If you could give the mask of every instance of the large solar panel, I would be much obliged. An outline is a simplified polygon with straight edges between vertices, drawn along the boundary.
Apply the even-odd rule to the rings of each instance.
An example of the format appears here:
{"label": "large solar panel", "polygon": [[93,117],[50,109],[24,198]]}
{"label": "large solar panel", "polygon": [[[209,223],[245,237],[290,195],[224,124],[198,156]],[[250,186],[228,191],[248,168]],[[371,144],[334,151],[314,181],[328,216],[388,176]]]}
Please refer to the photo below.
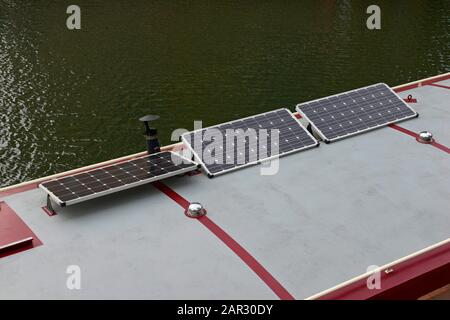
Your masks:
{"label": "large solar panel", "polygon": [[366,87],[297,105],[296,109],[305,119],[309,121],[314,128],[325,142],[330,142],[377,128],[393,123],[419,116],[413,109],[412,109],[386,84],[381,83]]}
{"label": "large solar panel", "polygon": [[318,141],[305,129],[288,109],[283,108],[277,110],[233,121],[183,134],[182,139],[192,151],[196,160],[201,163],[209,177],[221,174],[283,155],[318,146]]}
{"label": "large solar panel", "polygon": [[197,164],[173,152],[160,152],[113,165],[44,182],[38,186],[46,191],[55,202],[62,206],[69,205],[111,193],[130,188],[147,183],[160,180],[194,170],[199,167]]}

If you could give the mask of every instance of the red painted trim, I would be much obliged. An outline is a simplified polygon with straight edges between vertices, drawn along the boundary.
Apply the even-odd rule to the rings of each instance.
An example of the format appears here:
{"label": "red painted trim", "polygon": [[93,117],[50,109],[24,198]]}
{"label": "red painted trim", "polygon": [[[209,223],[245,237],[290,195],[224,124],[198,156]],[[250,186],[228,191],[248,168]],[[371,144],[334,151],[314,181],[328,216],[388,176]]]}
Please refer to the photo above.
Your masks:
{"label": "red painted trim", "polygon": [[26,184],[22,186],[14,188],[4,191],[0,192],[0,197],[4,197],[18,193],[24,192],[27,191],[34,189],[38,187],[38,184],[36,183],[29,183],[31,184]]}
{"label": "red painted trim", "polygon": [[161,181],[157,181],[152,183],[152,185],[160,191],[162,192],[177,203],[185,210],[189,207],[190,202],[177,193],[172,189],[162,182]]}
{"label": "red painted trim", "polygon": [[[216,236],[238,256],[239,256],[244,263],[257,274],[262,281],[282,300],[294,300],[295,298],[271,275],[251,254],[236,241],[225,231],[205,215],[197,219],[197,220]],[[189,207],[190,202],[177,193],[172,189],[160,181],[152,183],[155,187],[177,203],[185,210]]]}
{"label": "red painted trim", "polygon": [[45,206],[40,208],[50,217],[53,216],[57,215],[56,211],[53,211],[53,212],[50,210]]}
{"label": "red painted trim", "polygon": [[17,253],[42,245],[41,241],[17,214],[4,202],[0,202],[0,245],[3,246],[16,242],[29,237],[33,237],[32,241],[23,243],[21,244],[0,252],[0,258],[1,258]]}
{"label": "red painted trim", "polygon": [[441,75],[443,76],[438,76],[431,79],[420,82],[413,84],[401,86],[398,86],[398,87],[393,90],[398,93],[401,92],[416,88],[426,85],[430,85],[440,81],[444,81],[445,80],[450,79],[450,75]]}
{"label": "red painted trim", "polygon": [[416,299],[425,294],[450,283],[450,246],[450,242],[439,247],[397,264],[392,267],[393,272],[389,273],[381,272],[380,277],[381,289],[375,289],[371,290],[367,288],[367,278],[364,278],[320,297],[321,300],[334,299],[356,300],[371,299]]}
{"label": "red painted trim", "polygon": [[[418,138],[418,134],[414,132],[395,124],[390,124],[389,127],[406,134],[416,139]],[[435,141],[434,141],[430,143],[430,145],[435,147],[442,151],[446,152],[446,153],[450,154],[450,148],[446,147],[446,146],[439,143]]]}
{"label": "red painted trim", "polygon": [[395,124],[389,124],[389,128],[390,127],[401,132],[406,134],[416,139],[417,139],[418,136],[419,135],[414,132],[407,129],[399,126]]}
{"label": "red painted trim", "polygon": [[433,143],[429,143],[433,146],[441,150],[442,151],[447,152],[445,153],[450,154],[450,148],[447,147],[441,144],[436,142],[436,141],[431,142]]}
{"label": "red painted trim", "polygon": [[202,216],[202,217],[198,219],[205,227],[213,233],[225,244],[251,268],[281,300],[295,300],[295,298],[272,276],[250,253],[238,243],[227,233],[210,219],[206,216]]}
{"label": "red painted trim", "polygon": [[412,85],[407,85],[398,87],[393,90],[397,93],[398,93],[409,90],[414,89],[419,87],[419,84],[410,84]]}
{"label": "red painted trim", "polygon": [[438,87],[446,89],[450,89],[450,88],[449,86],[441,85],[433,83],[432,83],[428,85]]}

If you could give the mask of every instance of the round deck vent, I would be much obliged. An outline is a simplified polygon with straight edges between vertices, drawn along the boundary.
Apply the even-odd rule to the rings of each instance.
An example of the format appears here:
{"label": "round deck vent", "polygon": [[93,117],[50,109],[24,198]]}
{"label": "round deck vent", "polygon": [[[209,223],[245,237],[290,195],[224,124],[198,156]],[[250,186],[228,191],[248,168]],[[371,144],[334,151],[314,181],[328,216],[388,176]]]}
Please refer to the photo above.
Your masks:
{"label": "round deck vent", "polygon": [[421,131],[418,136],[417,139],[417,141],[421,143],[425,143],[428,144],[433,142],[434,141],[432,132],[427,131]]}
{"label": "round deck vent", "polygon": [[188,217],[195,218],[199,218],[205,215],[206,214],[206,210],[204,209],[203,205],[198,202],[192,202],[188,207],[185,212],[185,213]]}

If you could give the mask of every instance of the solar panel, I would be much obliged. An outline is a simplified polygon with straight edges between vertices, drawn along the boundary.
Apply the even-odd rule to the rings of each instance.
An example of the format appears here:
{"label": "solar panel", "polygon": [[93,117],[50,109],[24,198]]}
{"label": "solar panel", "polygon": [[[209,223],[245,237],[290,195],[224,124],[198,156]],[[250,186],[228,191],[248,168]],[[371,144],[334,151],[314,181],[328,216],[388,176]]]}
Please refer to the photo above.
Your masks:
{"label": "solar panel", "polygon": [[62,206],[70,205],[76,203],[140,185],[160,180],[194,170],[199,167],[197,164],[173,152],[162,152],[137,158],[124,162],[89,171],[51,180],[40,184],[39,187],[47,192],[53,200]]}
{"label": "solar panel", "polygon": [[381,83],[320,99],[297,105],[296,110],[307,120],[308,120],[321,137],[327,143],[374,129],[393,123],[419,116],[413,109],[412,109],[386,84]]}
{"label": "solar panel", "polygon": [[183,134],[182,139],[193,153],[196,160],[201,163],[209,177],[221,174],[280,156],[317,146],[319,145],[318,141],[305,129],[288,109],[283,108],[277,110],[233,121]]}

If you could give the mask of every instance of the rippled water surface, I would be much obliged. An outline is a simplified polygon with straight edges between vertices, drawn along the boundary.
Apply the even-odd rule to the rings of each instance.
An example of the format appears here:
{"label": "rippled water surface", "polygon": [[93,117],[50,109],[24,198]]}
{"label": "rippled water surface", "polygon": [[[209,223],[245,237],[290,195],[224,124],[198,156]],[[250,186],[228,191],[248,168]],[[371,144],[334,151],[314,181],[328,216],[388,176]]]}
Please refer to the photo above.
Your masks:
{"label": "rippled water surface", "polygon": [[72,1],[82,8],[82,30],[70,32],[65,25],[67,1],[19,0],[0,0],[0,187],[140,151],[145,148],[141,125],[136,119],[147,113],[156,113],[162,117],[157,123],[162,144],[170,144],[170,133],[177,128],[193,128],[193,120],[202,120],[204,126],[234,119],[284,106],[292,109],[299,102],[378,82],[395,85],[449,71],[450,33],[450,1],[376,1],[382,11],[382,30],[370,31],[365,27],[367,16],[366,9],[373,1],[123,1],[106,0]]}

